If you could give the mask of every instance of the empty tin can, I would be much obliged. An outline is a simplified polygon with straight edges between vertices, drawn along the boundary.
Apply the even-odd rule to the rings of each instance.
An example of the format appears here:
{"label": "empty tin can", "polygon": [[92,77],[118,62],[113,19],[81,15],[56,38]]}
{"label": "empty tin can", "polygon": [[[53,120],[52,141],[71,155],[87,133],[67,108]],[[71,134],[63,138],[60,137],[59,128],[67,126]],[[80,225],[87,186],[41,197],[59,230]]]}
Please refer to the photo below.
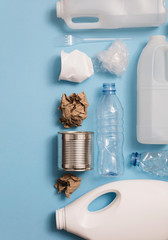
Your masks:
{"label": "empty tin can", "polygon": [[59,169],[67,171],[85,171],[92,170],[93,168],[94,156],[93,157],[94,151],[94,133],[92,132],[74,132],[68,131],[70,132],[58,132],[58,165]]}

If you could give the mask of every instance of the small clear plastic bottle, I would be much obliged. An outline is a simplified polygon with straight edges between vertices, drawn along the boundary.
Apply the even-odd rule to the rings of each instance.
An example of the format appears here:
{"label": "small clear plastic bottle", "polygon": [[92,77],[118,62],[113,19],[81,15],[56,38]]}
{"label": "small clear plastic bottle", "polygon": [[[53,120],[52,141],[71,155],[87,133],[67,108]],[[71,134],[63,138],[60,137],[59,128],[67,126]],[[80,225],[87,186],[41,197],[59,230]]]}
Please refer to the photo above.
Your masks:
{"label": "small clear plastic bottle", "polygon": [[161,151],[159,152],[148,152],[140,153],[140,154],[136,152],[137,153],[132,153],[131,158],[131,165],[136,166],[137,166],[143,171],[151,174],[156,175],[161,177],[168,176],[168,151]]}
{"label": "small clear plastic bottle", "polygon": [[98,154],[98,170],[100,175],[107,176],[118,176],[123,174],[124,168],[123,144],[124,140],[123,127],[123,116],[124,114],[122,106],[116,94],[115,84],[104,83],[103,86],[103,92],[102,90],[103,95],[101,101],[98,105],[97,110],[97,132]]}

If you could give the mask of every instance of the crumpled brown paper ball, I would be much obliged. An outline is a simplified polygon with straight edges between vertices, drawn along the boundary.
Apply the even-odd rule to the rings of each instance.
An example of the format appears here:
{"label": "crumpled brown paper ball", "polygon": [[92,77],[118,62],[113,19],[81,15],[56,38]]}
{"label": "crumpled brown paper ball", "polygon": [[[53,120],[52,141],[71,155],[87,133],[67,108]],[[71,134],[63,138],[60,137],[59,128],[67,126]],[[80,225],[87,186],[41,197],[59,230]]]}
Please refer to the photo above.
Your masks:
{"label": "crumpled brown paper ball", "polygon": [[64,176],[57,180],[57,183],[55,184],[55,188],[59,190],[58,193],[62,193],[60,192],[65,191],[65,193],[68,199],[69,197],[70,199],[70,195],[80,186],[81,182],[81,179],[83,178],[80,178],[74,175],[67,173],[69,174],[65,174]]}
{"label": "crumpled brown paper ball", "polygon": [[59,108],[58,108],[61,112],[62,110],[62,116],[60,119],[61,123],[63,124],[65,128],[70,128],[74,126],[76,127],[81,126],[83,120],[87,118],[87,108],[89,105],[87,99],[87,98],[84,92],[77,94],[74,93],[68,97],[67,96],[65,93],[62,95],[61,104]]}

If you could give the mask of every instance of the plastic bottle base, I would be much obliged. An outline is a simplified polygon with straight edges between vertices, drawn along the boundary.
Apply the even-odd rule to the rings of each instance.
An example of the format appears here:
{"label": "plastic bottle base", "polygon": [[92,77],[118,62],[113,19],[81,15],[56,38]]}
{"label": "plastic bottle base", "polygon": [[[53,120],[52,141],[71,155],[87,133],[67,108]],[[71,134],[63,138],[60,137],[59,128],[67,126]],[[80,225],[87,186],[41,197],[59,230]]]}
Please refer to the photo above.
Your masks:
{"label": "plastic bottle base", "polygon": [[99,173],[101,176],[106,177],[118,177],[122,175],[124,173],[118,173],[120,174],[116,173],[110,172],[108,173],[106,173],[102,174],[104,173]]}

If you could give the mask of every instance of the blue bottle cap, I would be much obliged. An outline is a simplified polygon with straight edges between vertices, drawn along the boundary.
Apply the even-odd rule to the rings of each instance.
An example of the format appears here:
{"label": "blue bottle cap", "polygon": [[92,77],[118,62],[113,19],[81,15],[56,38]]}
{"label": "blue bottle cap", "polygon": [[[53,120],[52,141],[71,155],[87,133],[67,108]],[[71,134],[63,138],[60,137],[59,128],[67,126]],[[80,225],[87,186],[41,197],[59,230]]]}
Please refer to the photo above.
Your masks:
{"label": "blue bottle cap", "polygon": [[137,153],[132,153],[131,155],[131,159],[130,164],[134,166],[139,166],[139,163],[141,154],[140,154],[136,152]]}

